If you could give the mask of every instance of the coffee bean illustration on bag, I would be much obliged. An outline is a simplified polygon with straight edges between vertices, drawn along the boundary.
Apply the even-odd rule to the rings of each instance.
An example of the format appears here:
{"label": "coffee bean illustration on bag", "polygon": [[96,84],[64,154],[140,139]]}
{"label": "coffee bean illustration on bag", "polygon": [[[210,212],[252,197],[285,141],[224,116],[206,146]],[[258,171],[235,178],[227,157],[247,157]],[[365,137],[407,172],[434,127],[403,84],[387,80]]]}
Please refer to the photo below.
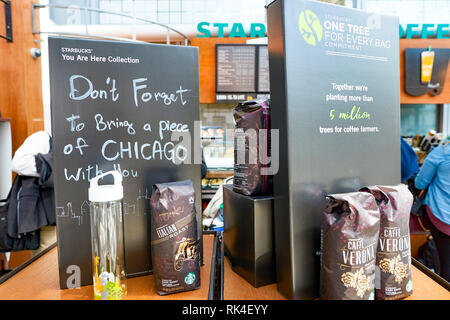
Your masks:
{"label": "coffee bean illustration on bag", "polygon": [[151,249],[153,269],[157,293],[161,295],[192,290],[200,288],[200,265],[199,246],[197,226],[197,217],[195,207],[195,192],[191,179],[186,181],[158,184],[153,186],[151,201],[152,212],[151,217]]}
{"label": "coffee bean illustration on bag", "polygon": [[[233,111],[235,125],[234,158],[234,169],[233,190],[244,195],[263,195],[272,193],[272,175],[262,174],[262,169],[270,167],[269,161],[270,153],[270,100],[252,100],[238,104]],[[262,137],[266,134],[265,138]]]}
{"label": "coffee bean illustration on bag", "polygon": [[369,192],[375,196],[380,212],[380,230],[379,241],[377,251],[375,287],[376,285],[376,298],[385,300],[400,299],[404,298],[412,294],[411,263],[409,224],[410,213],[413,201],[413,196],[406,185],[401,184],[396,186],[371,186],[360,190],[362,191]]}
{"label": "coffee bean illustration on bag", "polygon": [[375,262],[379,231],[379,211],[374,198],[370,193],[354,192],[344,194],[335,194],[327,197],[329,202],[322,216],[321,257],[320,290],[320,299],[333,300],[374,300]]}

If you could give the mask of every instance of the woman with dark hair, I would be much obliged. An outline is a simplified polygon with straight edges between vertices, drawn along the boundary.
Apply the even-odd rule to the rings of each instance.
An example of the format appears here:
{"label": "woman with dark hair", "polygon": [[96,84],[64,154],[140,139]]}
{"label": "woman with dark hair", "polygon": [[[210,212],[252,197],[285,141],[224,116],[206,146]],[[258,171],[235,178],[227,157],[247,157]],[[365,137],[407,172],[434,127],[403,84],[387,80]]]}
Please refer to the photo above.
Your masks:
{"label": "woman with dark hair", "polygon": [[440,266],[440,275],[449,282],[450,280],[450,147],[448,141],[444,145],[440,145],[431,151],[426,158],[420,170],[415,179],[415,187],[421,190],[428,188],[427,194],[424,202],[429,220],[430,229],[439,254]]}

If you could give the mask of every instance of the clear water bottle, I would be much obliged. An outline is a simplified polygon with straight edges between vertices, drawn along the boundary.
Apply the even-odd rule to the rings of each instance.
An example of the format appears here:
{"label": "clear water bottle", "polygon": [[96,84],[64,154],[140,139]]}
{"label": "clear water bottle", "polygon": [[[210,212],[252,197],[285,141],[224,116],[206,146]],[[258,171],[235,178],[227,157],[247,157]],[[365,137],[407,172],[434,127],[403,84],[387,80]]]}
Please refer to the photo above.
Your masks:
{"label": "clear water bottle", "polygon": [[[92,253],[94,298],[100,300],[118,300],[123,298],[127,293],[125,272],[124,265],[124,241],[123,226],[122,203],[123,196],[122,177],[118,171],[110,171],[93,178],[90,182],[89,194],[90,208],[91,235]],[[98,185],[99,179],[112,174],[114,178],[114,184],[110,185]]]}

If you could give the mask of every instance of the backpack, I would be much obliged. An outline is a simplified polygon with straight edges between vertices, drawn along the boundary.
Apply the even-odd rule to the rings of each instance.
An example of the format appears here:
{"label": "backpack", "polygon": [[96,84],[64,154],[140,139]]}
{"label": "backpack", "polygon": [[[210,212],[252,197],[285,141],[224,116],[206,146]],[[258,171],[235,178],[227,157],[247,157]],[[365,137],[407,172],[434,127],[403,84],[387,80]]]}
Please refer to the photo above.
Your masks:
{"label": "backpack", "polygon": [[418,256],[417,260],[428,268],[434,270],[435,273],[440,274],[440,264],[438,251],[435,243],[432,237],[433,236],[428,236],[427,241],[426,243],[422,245],[419,249]]}

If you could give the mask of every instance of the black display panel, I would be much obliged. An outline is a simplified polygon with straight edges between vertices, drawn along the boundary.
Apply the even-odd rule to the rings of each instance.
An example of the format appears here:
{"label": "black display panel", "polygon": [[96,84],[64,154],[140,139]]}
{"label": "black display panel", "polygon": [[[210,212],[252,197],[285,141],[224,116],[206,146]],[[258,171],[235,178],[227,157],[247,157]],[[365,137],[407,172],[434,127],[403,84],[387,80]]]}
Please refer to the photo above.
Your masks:
{"label": "black display panel", "polygon": [[450,58],[450,49],[442,48],[432,48],[433,59],[432,60],[432,70],[431,77],[429,82],[422,82],[421,76],[422,70],[422,59],[421,57],[423,53],[427,54],[428,48],[405,48],[405,91],[412,96],[421,96],[428,93],[434,96],[441,94],[444,88],[447,71]]}
{"label": "black display panel", "polygon": [[253,44],[216,44],[216,102],[235,102],[249,100],[258,98],[263,99],[269,98],[270,87],[269,74],[269,65],[267,45]]}
{"label": "black display panel", "polygon": [[217,45],[216,55],[217,63],[217,71],[216,75],[217,79],[216,88],[216,92],[237,92],[235,93],[255,92],[256,90],[255,86],[256,48],[255,46],[239,45]]}
{"label": "black display panel", "polygon": [[[100,173],[115,169],[122,173],[124,193],[123,201],[126,273],[128,277],[151,273],[150,230],[150,209],[149,202],[153,184],[192,179],[196,192],[196,207],[199,224],[199,236],[201,237],[201,164],[200,141],[194,140],[194,130],[200,132],[199,121],[198,50],[194,47],[175,46],[109,41],[100,41],[49,37],[50,79],[55,187],[60,284],[62,288],[92,284],[90,229],[88,194],[89,180]],[[191,139],[172,138],[172,133],[181,134],[191,133]],[[184,154],[182,147],[189,147],[189,143],[194,152]]]}
{"label": "black display panel", "polygon": [[[270,60],[271,104],[271,129],[279,129],[279,170],[274,176],[274,213],[277,283],[280,292],[290,299],[313,299],[318,297],[319,289],[321,215],[326,206],[326,194],[353,192],[366,185],[392,185],[400,183],[400,117],[399,26],[398,18],[393,16],[375,15],[362,11],[314,1],[299,1],[275,0],[268,7],[268,40]],[[374,18],[377,26],[373,25]]]}
{"label": "black display panel", "polygon": [[270,92],[270,82],[269,65],[268,46],[264,45],[265,46],[258,46],[258,86],[257,91],[260,92]]}

